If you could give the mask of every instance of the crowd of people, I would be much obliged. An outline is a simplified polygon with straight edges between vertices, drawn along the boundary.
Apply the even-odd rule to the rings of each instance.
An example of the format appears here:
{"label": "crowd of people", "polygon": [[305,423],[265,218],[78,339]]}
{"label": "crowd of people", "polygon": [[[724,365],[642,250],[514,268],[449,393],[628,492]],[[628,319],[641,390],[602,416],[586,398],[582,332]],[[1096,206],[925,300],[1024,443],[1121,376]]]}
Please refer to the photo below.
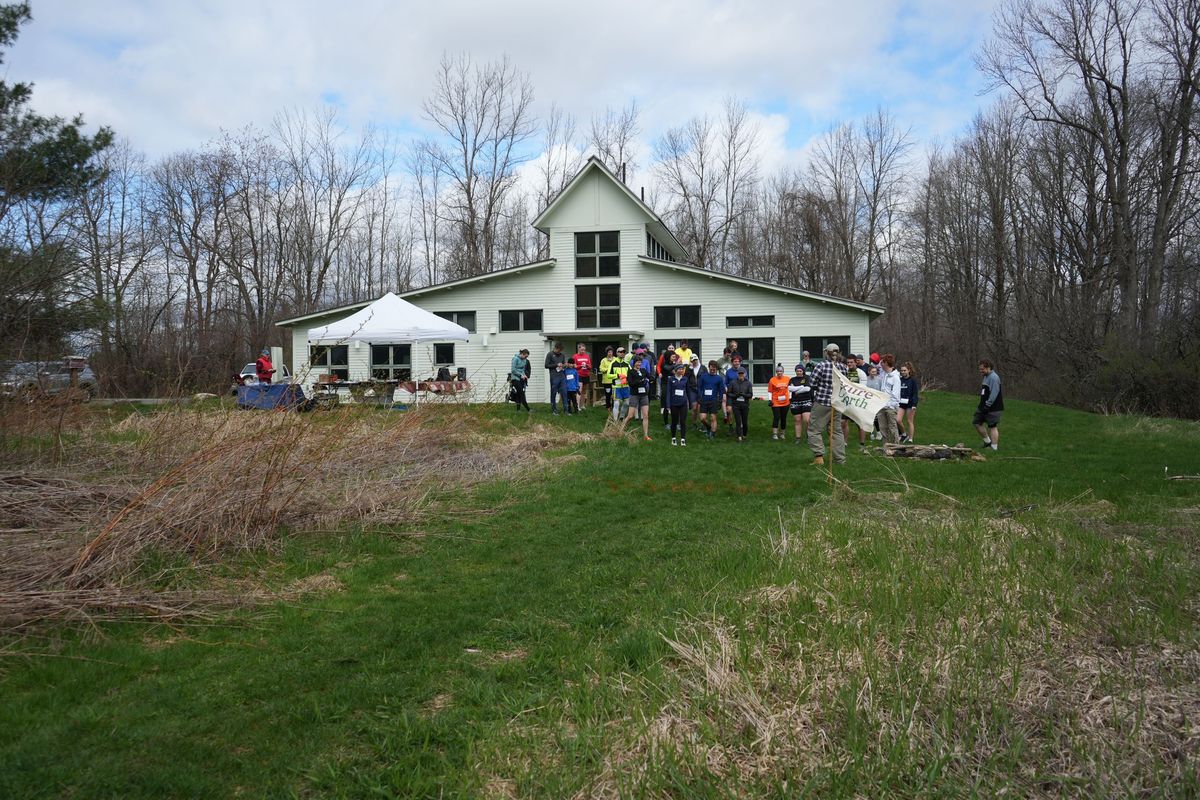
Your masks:
{"label": "crowd of people", "polygon": [[[655,355],[645,343],[606,348],[604,357],[595,363],[582,342],[574,355],[567,356],[558,342],[543,361],[549,377],[551,413],[573,415],[589,409],[593,397],[602,396],[607,417],[624,432],[630,424],[640,425],[643,439],[651,442],[652,401],[658,401],[661,423],[673,446],[687,446],[688,431],[714,441],[724,425],[727,435],[742,443],[749,436],[749,410],[755,387],[736,341],[731,341],[720,357],[704,363],[684,339]],[[783,364],[777,364],[766,388],[772,413],[771,440],[786,441],[790,430],[795,444],[808,443],[817,464],[824,464],[826,433],[835,463],[845,462],[845,447],[853,424],[861,447],[870,439],[891,443],[915,442],[917,412],[920,401],[920,379],[911,360],[898,365],[893,354],[843,355],[837,343],[829,343],[818,362],[805,351],[789,377]],[[835,370],[851,383],[859,383],[887,395],[887,401],[870,428],[859,426],[832,408]],[[983,446],[998,450],[1000,418],[1003,404],[999,378],[989,361],[981,361],[981,399],[973,424],[983,439]],[[527,349],[522,349],[511,361],[509,400],[528,411],[526,392],[532,370]]]}

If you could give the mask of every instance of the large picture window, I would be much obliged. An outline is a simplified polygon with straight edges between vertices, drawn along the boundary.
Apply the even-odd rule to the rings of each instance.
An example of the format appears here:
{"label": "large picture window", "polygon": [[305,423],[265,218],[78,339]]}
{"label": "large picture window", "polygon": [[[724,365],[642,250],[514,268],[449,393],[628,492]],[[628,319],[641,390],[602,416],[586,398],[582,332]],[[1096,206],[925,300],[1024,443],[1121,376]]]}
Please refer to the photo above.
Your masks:
{"label": "large picture window", "polygon": [[[774,374],[775,358],[773,338],[756,338],[752,339],[739,339],[739,352],[754,384],[766,384]],[[733,339],[728,339],[727,346]]]}
{"label": "large picture window", "polygon": [[577,328],[620,328],[620,284],[601,284],[576,286],[576,300]]}
{"label": "large picture window", "polygon": [[534,331],[542,331],[542,309],[528,309],[526,310],[500,310],[499,315],[499,328],[501,332]]}
{"label": "large picture window", "polygon": [[808,351],[814,360],[824,360],[824,348],[830,343],[837,344],[843,356],[850,352],[850,336],[807,336],[801,338],[801,351]]}
{"label": "large picture window", "polygon": [[371,373],[373,378],[379,380],[411,380],[411,344],[390,344],[388,345],[371,345]]}
{"label": "large picture window", "polygon": [[439,311],[434,313],[438,316],[453,322],[463,327],[470,333],[476,333],[476,311]]}
{"label": "large picture window", "polygon": [[309,363],[313,368],[331,375],[334,375],[341,380],[349,380],[349,345],[311,345]]}
{"label": "large picture window", "polygon": [[655,307],[655,327],[660,329],[669,328],[701,328],[701,320],[700,305],[690,306],[666,307],[661,306]]}
{"label": "large picture window", "polygon": [[576,278],[619,277],[620,273],[619,232],[614,231],[575,233],[576,253]]}

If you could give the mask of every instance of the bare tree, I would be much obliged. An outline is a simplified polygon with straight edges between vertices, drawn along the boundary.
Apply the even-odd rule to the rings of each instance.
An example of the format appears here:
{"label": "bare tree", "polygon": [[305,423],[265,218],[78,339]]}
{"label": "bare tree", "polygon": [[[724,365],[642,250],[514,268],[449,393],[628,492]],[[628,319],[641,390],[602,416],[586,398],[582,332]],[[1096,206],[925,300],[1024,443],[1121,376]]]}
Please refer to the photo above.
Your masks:
{"label": "bare tree", "polygon": [[630,175],[636,172],[638,166],[634,159],[637,137],[641,134],[640,119],[640,110],[635,99],[627,106],[616,110],[611,107],[606,107],[605,112],[592,116],[590,128],[590,144],[597,156],[613,173],[628,181]]}
{"label": "bare tree", "polygon": [[669,200],[668,218],[673,222],[682,242],[690,251],[698,266],[723,271],[737,271],[741,266],[733,261],[730,240],[739,222],[750,209],[753,189],[758,179],[758,166],[753,154],[757,139],[757,129],[749,122],[747,109],[743,101],[728,99],[719,122],[707,116],[693,118],[683,125],[667,131],[656,145],[656,175]]}
{"label": "bare tree", "polygon": [[[86,266],[88,295],[95,310],[96,358],[101,383],[107,389],[130,382],[138,368],[139,328],[130,324],[129,296],[147,288],[141,276],[157,253],[156,221],[149,205],[150,195],[146,188],[147,170],[144,157],[133,150],[127,141],[121,141],[103,152],[99,161],[103,179],[81,194],[78,214],[75,219],[75,244]],[[165,301],[158,297],[151,303],[161,309]]]}
{"label": "bare tree", "polygon": [[497,236],[508,196],[516,180],[515,170],[527,157],[523,147],[535,131],[531,107],[534,92],[527,75],[517,70],[507,57],[493,63],[475,64],[467,54],[452,58],[444,55],[434,82],[433,93],[424,105],[425,116],[442,133],[441,139],[426,144],[426,151],[439,173],[447,178],[453,189],[443,201],[443,215],[456,230],[459,250],[454,277],[480,275],[493,269],[497,258]]}

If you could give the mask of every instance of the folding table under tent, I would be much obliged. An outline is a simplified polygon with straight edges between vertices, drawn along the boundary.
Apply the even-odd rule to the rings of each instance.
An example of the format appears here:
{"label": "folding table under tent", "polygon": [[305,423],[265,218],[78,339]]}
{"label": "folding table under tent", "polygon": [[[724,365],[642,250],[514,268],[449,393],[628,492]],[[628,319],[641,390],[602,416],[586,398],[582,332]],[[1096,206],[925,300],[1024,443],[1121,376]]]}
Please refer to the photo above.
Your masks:
{"label": "folding table under tent", "polygon": [[463,327],[406,301],[392,292],[388,293],[352,315],[326,325],[309,329],[307,337],[309,344],[345,344],[351,342],[363,342],[369,344],[413,344],[432,341],[468,341],[469,331]]}

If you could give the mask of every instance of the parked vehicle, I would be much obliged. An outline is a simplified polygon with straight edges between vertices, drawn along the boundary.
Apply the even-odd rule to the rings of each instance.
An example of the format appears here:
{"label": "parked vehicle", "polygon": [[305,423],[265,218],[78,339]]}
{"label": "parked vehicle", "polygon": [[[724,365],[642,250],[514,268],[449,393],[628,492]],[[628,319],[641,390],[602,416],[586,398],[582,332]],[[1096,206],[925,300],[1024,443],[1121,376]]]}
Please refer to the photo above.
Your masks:
{"label": "parked vehicle", "polygon": [[0,398],[31,401],[40,396],[51,396],[65,393],[71,389],[71,372],[73,368],[78,372],[78,399],[85,402],[96,396],[97,383],[95,374],[83,358],[70,356],[59,360],[40,362],[6,362],[0,365]]}
{"label": "parked vehicle", "polygon": [[[256,365],[253,361],[245,365],[236,376],[231,385],[231,389],[230,393],[236,395],[238,386],[241,385],[249,386],[258,384]],[[275,374],[273,383],[291,383],[291,376],[286,366],[278,365]]]}

